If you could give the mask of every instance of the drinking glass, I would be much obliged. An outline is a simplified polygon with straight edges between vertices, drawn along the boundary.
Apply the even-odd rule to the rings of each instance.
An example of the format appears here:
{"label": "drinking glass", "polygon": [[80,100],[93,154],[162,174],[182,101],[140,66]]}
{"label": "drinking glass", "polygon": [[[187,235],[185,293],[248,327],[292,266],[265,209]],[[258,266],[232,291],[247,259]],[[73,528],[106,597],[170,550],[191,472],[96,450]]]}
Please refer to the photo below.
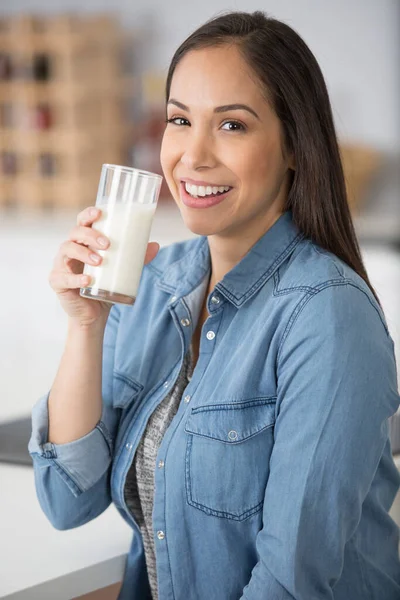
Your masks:
{"label": "drinking glass", "polygon": [[96,201],[96,205],[101,211],[101,216],[93,223],[93,227],[106,235],[110,242],[108,248],[104,250],[95,249],[103,258],[99,266],[93,266],[86,263],[82,273],[92,276],[88,286],[80,288],[80,295],[86,298],[114,303],[134,304],[144,263],[153,218],[156,208],[163,179],[161,175],[134,168],[103,163]]}

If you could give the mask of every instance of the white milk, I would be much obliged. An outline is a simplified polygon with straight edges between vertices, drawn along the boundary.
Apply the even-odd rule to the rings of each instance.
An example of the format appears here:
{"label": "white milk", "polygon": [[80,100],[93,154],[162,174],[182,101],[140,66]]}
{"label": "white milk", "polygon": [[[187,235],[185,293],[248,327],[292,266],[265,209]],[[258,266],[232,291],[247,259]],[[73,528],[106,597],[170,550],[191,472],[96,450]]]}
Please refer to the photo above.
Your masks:
{"label": "white milk", "polygon": [[96,251],[103,257],[99,267],[85,264],[84,273],[92,276],[91,287],[134,297],[136,296],[143,266],[153,218],[157,204],[127,203],[116,203],[108,205],[97,205],[102,212],[101,217],[92,223],[92,228],[104,233],[111,243],[104,251],[96,246]]}

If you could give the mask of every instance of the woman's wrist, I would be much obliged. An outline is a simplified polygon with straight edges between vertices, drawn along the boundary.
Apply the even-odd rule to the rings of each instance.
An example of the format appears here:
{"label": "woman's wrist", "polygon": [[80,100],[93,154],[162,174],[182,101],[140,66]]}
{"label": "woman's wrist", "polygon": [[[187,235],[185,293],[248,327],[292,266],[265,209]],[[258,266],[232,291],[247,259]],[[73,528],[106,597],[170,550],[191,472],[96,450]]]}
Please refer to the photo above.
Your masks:
{"label": "woman's wrist", "polygon": [[73,319],[69,319],[68,324],[68,334],[75,335],[81,335],[87,337],[103,337],[105,328],[106,327],[107,319],[101,318],[91,323],[82,323],[78,320]]}

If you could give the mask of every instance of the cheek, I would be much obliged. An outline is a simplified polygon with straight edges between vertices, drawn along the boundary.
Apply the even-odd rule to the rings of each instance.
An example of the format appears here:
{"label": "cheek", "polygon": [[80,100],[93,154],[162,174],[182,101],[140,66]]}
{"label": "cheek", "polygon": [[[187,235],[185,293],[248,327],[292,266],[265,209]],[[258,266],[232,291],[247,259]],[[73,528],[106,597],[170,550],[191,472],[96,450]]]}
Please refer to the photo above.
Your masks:
{"label": "cheek", "polygon": [[171,170],[175,165],[178,160],[179,156],[179,147],[171,134],[166,131],[163,136],[161,144],[160,155],[160,159],[161,163],[167,170]]}
{"label": "cheek", "polygon": [[160,151],[160,159],[161,165],[166,176],[169,169],[168,170],[168,165],[170,161],[170,146],[168,138],[166,134],[164,134],[162,139]]}
{"label": "cheek", "polygon": [[238,161],[238,172],[243,183],[253,188],[261,186],[273,186],[274,182],[279,170],[279,161],[276,149],[273,145],[266,146],[265,143],[262,145],[255,145],[249,149],[242,157],[240,163]]}
{"label": "cheek", "polygon": [[160,162],[165,180],[173,197],[176,199],[180,194],[173,176],[179,158],[177,150],[177,145],[173,143],[173,141],[169,135],[165,133],[162,139],[160,151]]}

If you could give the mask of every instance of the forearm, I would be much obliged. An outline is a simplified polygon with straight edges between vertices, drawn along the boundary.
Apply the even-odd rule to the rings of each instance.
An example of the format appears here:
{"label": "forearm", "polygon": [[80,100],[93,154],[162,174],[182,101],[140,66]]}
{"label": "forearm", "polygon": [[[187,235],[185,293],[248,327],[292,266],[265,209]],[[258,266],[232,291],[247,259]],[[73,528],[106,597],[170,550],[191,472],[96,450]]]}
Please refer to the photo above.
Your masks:
{"label": "forearm", "polygon": [[49,415],[49,430],[48,441],[55,444],[63,444],[79,439],[94,429],[101,417],[102,411],[102,363],[103,339],[105,326],[101,323],[91,328],[82,328],[69,322],[66,344],[56,376],[50,392],[48,403]]}

